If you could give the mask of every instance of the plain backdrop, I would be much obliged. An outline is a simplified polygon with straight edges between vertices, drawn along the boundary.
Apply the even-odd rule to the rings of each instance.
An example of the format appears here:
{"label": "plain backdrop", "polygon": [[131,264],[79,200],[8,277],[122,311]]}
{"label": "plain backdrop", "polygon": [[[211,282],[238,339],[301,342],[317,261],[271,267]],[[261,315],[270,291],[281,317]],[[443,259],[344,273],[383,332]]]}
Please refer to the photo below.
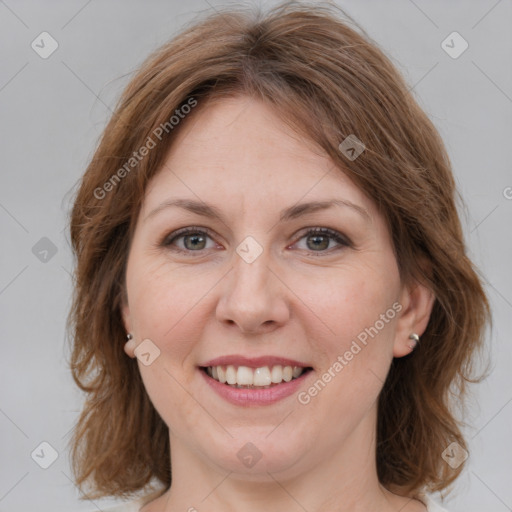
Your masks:
{"label": "plain backdrop", "polygon": [[[94,511],[115,503],[111,500],[80,501],[69,466],[67,442],[84,399],[75,387],[66,363],[69,353],[65,339],[65,322],[70,304],[72,259],[66,227],[72,188],[84,171],[119,94],[143,59],[199,13],[231,4],[215,0],[161,1],[110,0],[36,1],[0,0],[0,70],[1,176],[0,199],[1,245],[0,292],[1,323],[0,396],[0,512]],[[373,1],[338,1],[384,50],[404,75],[417,99],[436,125],[448,148],[458,186],[468,206],[461,214],[470,255],[482,273],[493,311],[494,328],[487,342],[493,371],[486,381],[475,389],[467,433],[470,443],[468,466],[444,505],[452,512],[501,512],[512,510],[512,373],[512,277],[511,272],[512,234],[512,4],[511,0],[436,1],[414,0]],[[442,43],[454,30],[468,43],[468,49],[455,59],[443,49]],[[47,50],[58,43],[57,51],[44,60],[33,47],[47,31],[56,43],[45,37]],[[58,457],[47,470],[39,466],[53,456]],[[457,35],[456,46],[464,43]]]}

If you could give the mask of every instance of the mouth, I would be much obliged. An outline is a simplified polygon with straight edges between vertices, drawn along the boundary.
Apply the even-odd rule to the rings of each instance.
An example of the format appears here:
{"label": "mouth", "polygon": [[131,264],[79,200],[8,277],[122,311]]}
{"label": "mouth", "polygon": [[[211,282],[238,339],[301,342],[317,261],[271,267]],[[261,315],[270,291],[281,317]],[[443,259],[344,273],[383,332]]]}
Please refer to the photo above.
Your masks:
{"label": "mouth", "polygon": [[238,389],[269,389],[298,379],[306,373],[310,372],[313,368],[300,366],[284,365],[270,365],[252,368],[248,366],[224,365],[214,365],[201,367],[199,368],[212,379],[227,386]]}
{"label": "mouth", "polygon": [[245,407],[254,406],[268,406],[289,397],[299,391],[303,387],[308,376],[314,374],[314,368],[298,361],[286,358],[270,356],[250,358],[240,355],[224,356],[205,362],[198,367],[199,372],[208,386],[215,394],[233,405]]}

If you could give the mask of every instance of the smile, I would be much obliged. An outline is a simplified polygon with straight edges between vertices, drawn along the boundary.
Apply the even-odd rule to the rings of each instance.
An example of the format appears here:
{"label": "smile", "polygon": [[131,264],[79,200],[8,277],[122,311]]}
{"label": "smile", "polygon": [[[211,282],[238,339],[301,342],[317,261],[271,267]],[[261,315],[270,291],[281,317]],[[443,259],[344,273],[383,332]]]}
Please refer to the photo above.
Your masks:
{"label": "smile", "polygon": [[224,356],[205,362],[198,367],[199,372],[209,387],[218,396],[231,404],[244,407],[270,405],[300,391],[305,381],[313,373],[313,367],[295,360],[273,356],[268,356],[253,358],[248,358],[241,355]]}
{"label": "smile", "polygon": [[246,366],[239,366],[229,365],[225,366],[220,365],[216,366],[209,366],[203,369],[211,378],[221,383],[240,389],[267,389],[278,385],[284,382],[289,382],[300,377],[308,368],[296,366],[288,366],[278,365],[253,368]]}

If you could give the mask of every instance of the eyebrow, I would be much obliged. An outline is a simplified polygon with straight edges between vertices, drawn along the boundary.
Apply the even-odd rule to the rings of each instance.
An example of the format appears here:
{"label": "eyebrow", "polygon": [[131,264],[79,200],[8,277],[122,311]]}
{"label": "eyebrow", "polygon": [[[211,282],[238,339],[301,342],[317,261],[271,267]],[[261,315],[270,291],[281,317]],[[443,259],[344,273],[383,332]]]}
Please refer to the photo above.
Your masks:
{"label": "eyebrow", "polygon": [[[324,201],[315,201],[297,204],[285,209],[280,212],[280,222],[286,222],[314,212],[328,209],[334,206],[350,208],[361,216],[367,221],[371,222],[371,217],[366,209],[346,199],[333,199]],[[144,221],[146,221],[151,217],[163,210],[172,207],[178,207],[204,217],[220,220],[221,222],[225,223],[224,218],[220,210],[214,206],[204,202],[187,199],[171,199],[162,203],[153,210],[145,217]]]}

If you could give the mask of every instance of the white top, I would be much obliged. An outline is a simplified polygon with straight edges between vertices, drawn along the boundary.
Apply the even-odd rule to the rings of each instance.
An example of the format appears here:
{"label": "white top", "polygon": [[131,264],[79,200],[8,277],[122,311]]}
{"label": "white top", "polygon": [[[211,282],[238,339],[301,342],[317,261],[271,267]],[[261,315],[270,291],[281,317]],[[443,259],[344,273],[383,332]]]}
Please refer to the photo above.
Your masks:
{"label": "white top", "polygon": [[[150,497],[146,496],[133,501],[129,502],[125,504],[118,505],[114,507],[102,510],[104,512],[139,512],[142,507],[147,503],[156,497],[157,496]],[[429,496],[424,494],[420,495],[420,500],[424,503],[427,508],[427,512],[449,512],[444,508],[442,507]]]}

